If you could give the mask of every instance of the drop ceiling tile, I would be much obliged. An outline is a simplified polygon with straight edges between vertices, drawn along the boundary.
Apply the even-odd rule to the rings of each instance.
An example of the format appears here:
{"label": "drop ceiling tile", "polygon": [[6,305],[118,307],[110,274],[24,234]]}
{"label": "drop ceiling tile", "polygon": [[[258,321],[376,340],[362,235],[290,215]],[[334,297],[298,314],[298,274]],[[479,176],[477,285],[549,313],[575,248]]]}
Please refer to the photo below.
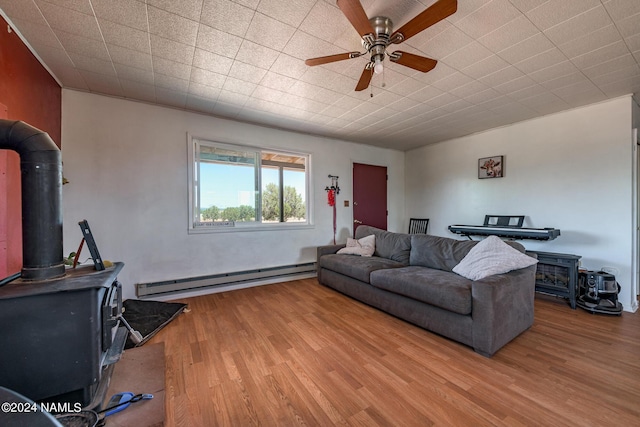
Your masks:
{"label": "drop ceiling tile", "polygon": [[522,12],[526,13],[533,9],[534,9],[541,5],[545,3],[550,0],[510,0],[512,4]]}
{"label": "drop ceiling tile", "polygon": [[94,16],[78,12],[74,10],[61,7],[45,2],[41,2],[39,6],[41,12],[53,30],[61,30],[68,34],[72,34],[84,38],[88,38],[99,41],[103,39],[99,29],[96,20]]}
{"label": "drop ceiling tile", "polygon": [[492,53],[478,42],[474,41],[453,53],[440,60],[455,69],[462,69],[481,61],[482,61],[492,56]]}
{"label": "drop ceiling tile", "polygon": [[633,0],[614,0],[610,1],[604,2],[604,5],[613,20],[621,20],[625,18],[633,15],[640,14],[640,2]]}
{"label": "drop ceiling tile", "polygon": [[276,103],[281,103],[285,93],[280,91],[262,86],[258,86],[251,95],[251,98],[257,99],[264,100]]}
{"label": "drop ceiling tile", "polygon": [[114,45],[106,45],[111,59],[115,63],[116,63],[151,71],[153,68],[151,55],[142,53],[137,51]]}
{"label": "drop ceiling tile", "polygon": [[437,60],[451,54],[456,51],[473,42],[473,39],[455,26],[449,26],[447,29],[441,32],[434,37],[425,45],[419,46],[419,49],[428,56]]}
{"label": "drop ceiling tile", "polygon": [[575,65],[569,60],[565,60],[556,64],[540,70],[530,73],[529,76],[537,82],[542,83],[549,81],[572,74],[579,72]]}
{"label": "drop ceiling tile", "polygon": [[200,21],[201,23],[234,35],[244,37],[254,15],[254,10],[230,1],[220,0],[204,0]]}
{"label": "drop ceiling tile", "polygon": [[501,70],[509,66],[509,64],[497,55],[494,54],[461,70],[465,74],[475,79],[479,79],[486,76]]}
{"label": "drop ceiling tile", "polygon": [[319,40],[304,32],[297,30],[282,51],[286,54],[302,60],[339,53],[342,51],[337,47],[323,40]]}
{"label": "drop ceiling tile", "polygon": [[73,67],[61,66],[54,64],[49,68],[54,74],[62,83],[64,87],[71,88],[88,91],[89,89],[84,79],[80,73],[79,70]]}
{"label": "drop ceiling tile", "polygon": [[148,33],[137,29],[104,20],[100,22],[100,29],[106,43],[112,45],[123,47],[141,52],[150,54],[150,41]]}
{"label": "drop ceiling tile", "polygon": [[473,94],[462,97],[462,98],[471,103],[477,105],[483,104],[505,96],[495,90],[490,88],[483,91]]}
{"label": "drop ceiling tile", "polygon": [[258,6],[257,11],[295,27],[299,27],[302,22],[316,2],[315,0],[299,0],[287,2],[283,2],[279,0],[261,0]]}
{"label": "drop ceiling tile", "polygon": [[629,53],[614,59],[604,62],[598,64],[592,67],[588,68],[582,69],[582,71],[585,75],[591,79],[610,73],[613,70],[617,70],[625,68],[630,67],[637,64],[634,57]]}
{"label": "drop ceiling tile", "polygon": [[28,1],[0,0],[0,9],[2,9],[6,15],[10,17],[12,21],[17,20],[29,21],[40,25],[44,25],[45,21],[39,9],[34,2]]}
{"label": "drop ceiling tile", "polygon": [[247,95],[240,94],[236,92],[233,92],[225,90],[221,90],[218,98],[218,102],[237,105],[241,106],[247,101],[248,97]]}
{"label": "drop ceiling tile", "polygon": [[606,27],[612,24],[612,22],[604,7],[600,6],[583,13],[545,31],[544,34],[552,41],[557,44],[565,43],[579,37],[582,34],[594,31],[598,29]]}
{"label": "drop ceiling tile", "polygon": [[191,73],[191,69],[190,65],[173,61],[156,56],[152,58],[153,64],[153,70],[154,72],[187,80],[189,79]]}
{"label": "drop ceiling tile", "polygon": [[282,91],[287,91],[298,81],[292,78],[272,71],[268,71],[260,82],[260,85],[263,86]]}
{"label": "drop ceiling tile", "polygon": [[471,80],[466,84],[450,89],[449,92],[456,96],[460,98],[466,98],[473,95],[484,92],[490,88],[488,86],[476,80]]}
{"label": "drop ceiling tile", "polygon": [[536,33],[536,34],[508,48],[498,52],[499,56],[511,64],[514,64],[551,49],[554,47],[553,43],[541,33]]}
{"label": "drop ceiling tile", "polygon": [[506,95],[532,86],[537,85],[537,83],[528,76],[524,76],[511,80],[505,83],[494,86],[494,89]]}
{"label": "drop ceiling tile", "polygon": [[39,5],[39,4],[45,2],[53,4],[77,11],[85,14],[92,15],[93,11],[89,0],[34,0],[35,3]]}
{"label": "drop ceiling tile", "polygon": [[249,64],[246,64],[240,61],[234,61],[228,75],[235,78],[255,84],[259,83],[267,72],[267,70],[262,68],[257,67]]}
{"label": "drop ceiling tile", "polygon": [[157,101],[169,106],[184,108],[186,105],[187,93],[178,92],[162,88],[156,88],[156,97]]}
{"label": "drop ceiling tile", "polygon": [[114,63],[114,67],[116,71],[118,78],[133,81],[150,85],[153,85],[154,81],[154,75],[152,71],[138,68],[121,64]]}
{"label": "drop ceiling tile", "polygon": [[192,20],[199,21],[203,2],[202,0],[182,0],[178,1],[172,0],[147,0],[148,4],[164,10],[168,12],[173,13]]}
{"label": "drop ceiling tile", "polygon": [[245,95],[250,95],[254,91],[257,86],[258,85],[250,83],[228,76],[222,89],[237,93]]}
{"label": "drop ceiling tile", "polygon": [[236,60],[237,60],[268,70],[273,64],[278,56],[278,52],[267,47],[256,44],[247,40],[244,40],[236,56]]}
{"label": "drop ceiling tile", "polygon": [[206,113],[211,113],[216,103],[215,99],[206,98],[191,94],[187,95],[186,108],[190,110],[195,111]]}
{"label": "drop ceiling tile", "polygon": [[550,0],[527,12],[526,15],[540,30],[544,31],[561,23],[579,14],[601,5],[600,0]]}
{"label": "drop ceiling tile", "polygon": [[218,88],[222,88],[226,79],[225,75],[202,69],[194,67],[191,72],[191,76],[190,79],[191,83],[196,83],[213,87]]}
{"label": "drop ceiling tile", "polygon": [[235,58],[242,43],[242,38],[202,24],[199,27],[196,46],[201,49],[231,58]]}
{"label": "drop ceiling tile", "polygon": [[142,100],[150,102],[156,102],[155,93],[155,89],[154,85],[142,83],[138,81],[133,81],[121,78],[120,83],[123,91],[123,95],[127,98],[138,100]]}
{"label": "drop ceiling tile", "polygon": [[300,26],[299,29],[322,40],[332,43],[336,42],[341,35],[345,32],[345,29],[351,30],[349,22],[339,8],[328,4],[324,2],[316,2]]}
{"label": "drop ceiling tile", "polygon": [[620,40],[607,46],[602,47],[580,56],[572,58],[571,60],[578,68],[583,69],[589,68],[593,66],[625,55],[629,53],[629,50],[624,41]]}
{"label": "drop ceiling tile", "polygon": [[84,38],[77,35],[61,31],[57,31],[57,37],[66,51],[84,55],[82,56],[93,57],[107,61],[111,59],[103,41],[101,41],[89,38]]}
{"label": "drop ceiling tile", "polygon": [[632,94],[640,92],[640,82],[637,77],[630,80],[624,80],[601,86],[600,85],[600,89],[609,97],[616,97],[624,95]]}
{"label": "drop ceiling tile", "polygon": [[503,26],[521,15],[519,11],[507,0],[494,0],[487,3],[464,18],[455,22],[455,26],[462,30],[467,34],[476,39],[488,34],[497,29]]}
{"label": "drop ceiling tile", "polygon": [[211,99],[218,99],[221,89],[220,87],[215,87],[211,85],[198,83],[192,80],[189,84],[188,94],[193,95],[204,98]]}
{"label": "drop ceiling tile", "polygon": [[586,54],[591,51],[611,44],[621,39],[620,34],[614,25],[611,24],[604,27],[594,30],[596,31],[588,32],[580,37],[575,38],[570,41],[562,43],[558,45],[559,49],[569,58],[571,58]]}
{"label": "drop ceiling tile", "polygon": [[515,64],[515,66],[526,74],[531,74],[546,68],[554,66],[567,61],[566,57],[558,48],[553,48],[549,50],[538,54]]}
{"label": "drop ceiling tile", "polygon": [[215,72],[221,74],[227,75],[233,63],[232,59],[203,50],[199,49],[196,49],[193,61],[193,66]]}
{"label": "drop ceiling tile", "polygon": [[408,96],[424,88],[425,84],[422,82],[411,78],[407,78],[394,85],[389,86],[388,90],[399,95],[404,96]]}
{"label": "drop ceiling tile", "polygon": [[67,53],[62,47],[58,48],[47,46],[43,46],[35,45],[33,46],[37,51],[39,56],[47,65],[50,69],[63,67],[66,68],[73,68],[74,65],[69,57]]}
{"label": "drop ceiling tile", "polygon": [[616,26],[620,32],[621,35],[626,38],[636,34],[640,34],[640,25],[638,25],[640,18],[640,14],[636,14],[626,18],[616,21]]}
{"label": "drop ceiling tile", "polygon": [[162,75],[164,74],[154,73],[154,80],[156,87],[168,89],[177,92],[182,92],[186,93],[188,89],[189,85],[189,81],[170,76]]}
{"label": "drop ceiling tile", "polygon": [[39,24],[34,22],[20,19],[15,19],[11,22],[13,23],[13,28],[17,28],[20,32],[29,42],[29,44],[37,50],[37,46],[41,47],[45,46],[50,48],[61,49],[63,48],[60,42],[51,28],[50,28],[43,19],[43,24]]}
{"label": "drop ceiling tile", "polygon": [[585,85],[584,87],[580,87],[581,83],[573,86],[578,86],[578,88],[569,89],[565,92],[560,92],[566,88],[559,89],[559,91],[555,91],[562,99],[572,106],[580,106],[603,101],[606,99],[606,95],[598,88],[593,85]]}
{"label": "drop ceiling tile", "polygon": [[150,37],[152,55],[189,65],[194,61],[194,53],[195,47],[187,45],[171,40],[155,35],[151,34]]}
{"label": "drop ceiling tile", "polygon": [[[115,76],[116,73],[111,61],[85,56],[81,54],[73,52],[68,52],[68,54],[74,64],[79,70],[88,71],[93,73],[111,76],[111,75]],[[94,78],[94,83],[96,83],[97,78]]]}
{"label": "drop ceiling tile", "polygon": [[349,95],[345,95],[340,98],[336,99],[336,100],[333,104],[334,106],[347,110],[347,111],[352,109],[360,105],[361,101],[358,100],[352,97],[351,94],[347,94]]}
{"label": "drop ceiling tile", "polygon": [[639,34],[625,38],[625,42],[628,46],[631,52],[635,52],[640,51],[640,34]]}
{"label": "drop ceiling tile", "polygon": [[233,1],[244,6],[255,10],[260,2],[260,0],[231,0]]}
{"label": "drop ceiling tile", "polygon": [[79,71],[86,83],[90,91],[105,94],[119,96],[123,96],[123,92],[118,79],[115,75],[106,75],[99,73],[95,73],[81,68]]}
{"label": "drop ceiling tile", "polygon": [[510,98],[517,101],[531,97],[545,91],[545,87],[537,84],[515,91],[509,93],[508,96]]}
{"label": "drop ceiling tile", "polygon": [[295,79],[299,78],[307,71],[309,67],[304,64],[304,61],[285,54],[284,53],[280,53],[274,62],[270,69],[272,72]]}
{"label": "drop ceiling tile", "polygon": [[99,21],[106,20],[138,29],[144,31],[148,31],[146,5],[142,2],[131,0],[91,0],[95,14]]}
{"label": "drop ceiling tile", "polygon": [[448,75],[444,78],[437,81],[433,83],[433,86],[443,91],[447,92],[464,85],[471,83],[474,79],[462,73],[458,72],[453,72]]}
{"label": "drop ceiling tile", "polygon": [[609,73],[598,76],[592,79],[593,83],[594,83],[600,87],[605,85],[609,85],[616,82],[623,81],[632,81],[635,79],[635,83],[640,83],[640,66],[635,64],[625,68],[618,69]]}
{"label": "drop ceiling tile", "polygon": [[440,108],[447,105],[452,104],[460,99],[449,93],[444,93],[440,95],[426,101],[425,104],[433,108]]}
{"label": "drop ceiling tile", "polygon": [[351,79],[345,76],[317,67],[310,67],[301,78],[303,81],[341,93],[352,93],[357,83],[355,79]]}
{"label": "drop ceiling tile", "polygon": [[245,38],[258,44],[279,51],[283,49],[291,38],[296,29],[289,25],[267,16],[261,13],[256,13],[247,31]]}
{"label": "drop ceiling tile", "polygon": [[520,15],[506,24],[478,39],[478,41],[489,49],[494,52],[499,52],[525,40],[539,33],[539,30],[525,17]]}
{"label": "drop ceiling tile", "polygon": [[[392,109],[396,108],[390,106],[405,98],[401,96],[383,89],[379,89],[374,91],[374,96],[370,97],[369,102],[383,107],[387,107]],[[336,96],[334,93],[334,100]]]}
{"label": "drop ceiling tile", "polygon": [[162,9],[149,6],[147,7],[148,17],[149,32],[153,34],[191,46],[195,46],[199,26],[198,22],[188,19],[176,14],[168,12]]}

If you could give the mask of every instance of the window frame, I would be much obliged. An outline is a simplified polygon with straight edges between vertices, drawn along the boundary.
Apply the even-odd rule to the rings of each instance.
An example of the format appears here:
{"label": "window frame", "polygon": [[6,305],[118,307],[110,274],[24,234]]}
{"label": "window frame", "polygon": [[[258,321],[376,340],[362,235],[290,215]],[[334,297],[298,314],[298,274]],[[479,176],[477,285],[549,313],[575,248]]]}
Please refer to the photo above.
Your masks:
{"label": "window frame", "polygon": [[[311,162],[312,157],[310,153],[287,149],[258,146],[234,142],[224,142],[208,138],[198,137],[187,133],[188,166],[188,233],[192,234],[274,230],[284,230],[313,228],[313,206]],[[232,150],[241,150],[254,151],[258,153],[259,164],[257,168],[256,185],[259,190],[256,195],[256,210],[260,212],[260,221],[236,221],[233,226],[199,226],[195,225],[196,192],[196,144],[203,144],[209,146]],[[261,211],[263,190],[262,185],[262,164],[261,153],[269,153],[305,157],[305,199],[306,221],[286,222],[262,222]],[[279,185],[281,193],[285,190],[281,182]]]}

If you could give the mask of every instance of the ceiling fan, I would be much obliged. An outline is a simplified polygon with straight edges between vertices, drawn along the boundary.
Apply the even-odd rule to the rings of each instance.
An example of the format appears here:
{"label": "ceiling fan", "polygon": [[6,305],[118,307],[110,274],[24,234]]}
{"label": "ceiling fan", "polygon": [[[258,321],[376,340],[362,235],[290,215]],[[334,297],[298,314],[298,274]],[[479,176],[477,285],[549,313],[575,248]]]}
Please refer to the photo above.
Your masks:
{"label": "ceiling fan", "polygon": [[308,59],[304,63],[309,66],[315,66],[359,57],[370,53],[370,60],[366,65],[355,89],[357,91],[362,91],[368,87],[374,72],[378,74],[382,72],[385,55],[393,62],[425,73],[433,69],[438,64],[436,60],[407,52],[402,51],[386,52],[387,47],[391,44],[399,44],[456,12],[457,8],[457,0],[439,0],[419,14],[397,30],[393,32],[393,24],[390,18],[379,16],[368,18],[359,0],[337,0],[337,5],[362,38],[364,52],[350,52]]}

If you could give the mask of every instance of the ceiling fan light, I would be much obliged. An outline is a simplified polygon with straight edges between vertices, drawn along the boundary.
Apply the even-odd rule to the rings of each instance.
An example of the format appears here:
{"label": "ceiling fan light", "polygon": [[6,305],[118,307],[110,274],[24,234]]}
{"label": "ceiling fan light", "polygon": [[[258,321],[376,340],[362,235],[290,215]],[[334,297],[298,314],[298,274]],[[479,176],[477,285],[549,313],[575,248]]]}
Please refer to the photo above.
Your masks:
{"label": "ceiling fan light", "polygon": [[381,74],[383,71],[384,70],[382,60],[381,62],[380,58],[376,58],[375,60],[374,67],[374,72],[377,74]]}

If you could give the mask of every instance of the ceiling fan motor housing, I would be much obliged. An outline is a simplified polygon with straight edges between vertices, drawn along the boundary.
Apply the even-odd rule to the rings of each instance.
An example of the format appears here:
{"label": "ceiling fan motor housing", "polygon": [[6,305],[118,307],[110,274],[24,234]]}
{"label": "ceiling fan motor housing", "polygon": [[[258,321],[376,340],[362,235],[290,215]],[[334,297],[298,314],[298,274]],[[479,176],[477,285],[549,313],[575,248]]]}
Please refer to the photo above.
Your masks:
{"label": "ceiling fan motor housing", "polygon": [[390,42],[390,37],[393,31],[393,23],[391,19],[386,17],[379,16],[369,19],[369,20],[375,32],[374,37],[368,37],[369,35],[364,36],[362,41],[363,47],[371,54],[371,62],[375,63],[377,58],[381,63],[384,59],[385,51]]}

